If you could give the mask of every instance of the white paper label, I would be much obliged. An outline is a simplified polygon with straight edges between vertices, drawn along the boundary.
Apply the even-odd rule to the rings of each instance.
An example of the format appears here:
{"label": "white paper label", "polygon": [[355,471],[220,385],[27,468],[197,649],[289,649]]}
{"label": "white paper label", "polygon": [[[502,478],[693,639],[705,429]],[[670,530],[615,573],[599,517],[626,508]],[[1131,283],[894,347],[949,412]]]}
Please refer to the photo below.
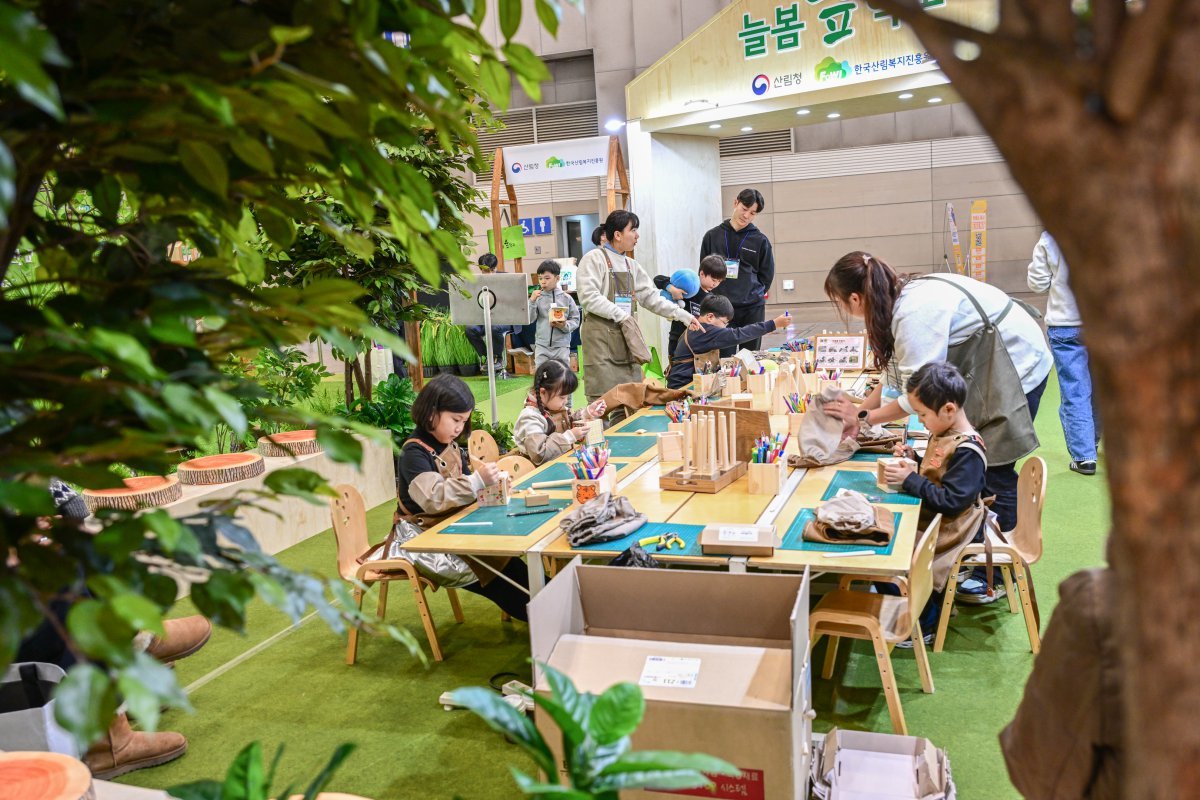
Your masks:
{"label": "white paper label", "polygon": [[701,664],[701,659],[695,658],[650,656],[646,660],[639,682],[640,686],[655,686],[675,688],[695,688]]}
{"label": "white paper label", "polygon": [[725,542],[752,543],[757,542],[758,534],[756,530],[749,528],[728,528],[724,527],[719,529],[718,534],[718,541]]}

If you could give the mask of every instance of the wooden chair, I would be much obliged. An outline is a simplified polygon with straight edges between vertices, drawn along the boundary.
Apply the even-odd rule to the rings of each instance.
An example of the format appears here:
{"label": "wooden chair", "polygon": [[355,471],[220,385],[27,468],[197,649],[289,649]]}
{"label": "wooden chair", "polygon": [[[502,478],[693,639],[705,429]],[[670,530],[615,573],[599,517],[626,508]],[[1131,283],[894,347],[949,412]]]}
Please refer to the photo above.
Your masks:
{"label": "wooden chair", "polygon": [[[1017,526],[1003,538],[989,528],[986,532],[992,552],[993,566],[999,570],[1004,582],[1011,614],[1023,612],[1031,650],[1036,655],[1040,650],[1039,624],[1033,600],[1033,585],[1029,567],[1039,560],[1043,552],[1042,517],[1046,488],[1046,465],[1042,457],[1029,457],[1022,467],[1018,481]],[[965,547],[950,574],[934,644],[934,652],[942,651],[954,600],[959,572],[965,567],[974,567],[986,563],[986,549],[982,542]]]}
{"label": "wooden chair", "polygon": [[[810,649],[821,636],[829,636],[822,673],[822,678],[831,679],[840,637],[872,641],[894,732],[905,736],[907,731],[890,655],[896,644],[907,639],[912,640],[924,693],[933,693],[934,685],[919,620],[922,611],[932,592],[932,565],[941,519],[939,514],[929,525],[914,549],[907,581],[892,581],[901,586],[902,595],[894,596],[840,588],[824,595],[810,615]],[[872,580],[865,576],[855,576],[852,580]],[[842,587],[849,585],[844,579]]]}
{"label": "wooden chair", "polygon": [[502,471],[507,472],[514,483],[518,481],[536,469],[535,465],[528,459],[519,455],[508,455],[499,459],[496,463],[498,468]]}
{"label": "wooden chair", "polygon": [[[436,592],[438,587],[420,575],[409,561],[402,559],[379,560],[360,565],[356,560],[370,548],[366,526],[366,510],[362,496],[354,486],[342,484],[335,487],[339,496],[331,501],[333,528],[337,546],[338,571],[342,578],[349,581],[357,580],[365,585],[366,589],[354,587],[353,594],[357,607],[361,612],[365,590],[375,583],[380,584],[377,614],[380,620],[385,618],[389,582],[406,579],[411,586],[435,661],[443,661],[443,656],[438,642],[436,630],[425,595],[426,586]],[[356,625],[350,629],[345,663],[352,666],[356,661],[359,629]],[[456,622],[463,623],[464,617],[456,590],[447,587],[446,591]]]}
{"label": "wooden chair", "polygon": [[473,430],[468,439],[468,451],[472,459],[487,463],[495,463],[500,457],[499,448],[493,437],[486,430]]}

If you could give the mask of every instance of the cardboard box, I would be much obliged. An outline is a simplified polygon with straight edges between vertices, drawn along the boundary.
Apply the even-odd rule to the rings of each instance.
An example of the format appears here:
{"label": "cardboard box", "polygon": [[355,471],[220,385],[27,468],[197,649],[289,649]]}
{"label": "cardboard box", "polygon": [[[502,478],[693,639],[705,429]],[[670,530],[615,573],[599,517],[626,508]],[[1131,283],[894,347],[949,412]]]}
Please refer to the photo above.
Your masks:
{"label": "cardboard box", "polygon": [[509,359],[512,365],[511,372],[516,375],[533,375],[534,356],[533,352],[526,348],[516,348],[508,351]]}
{"label": "cardboard box", "polygon": [[704,527],[700,535],[701,551],[706,555],[761,556],[772,556],[779,543],[779,537],[774,525],[716,524]]}
{"label": "cardboard box", "polygon": [[876,461],[876,479],[877,487],[882,491],[892,493],[897,493],[903,490],[903,484],[888,484],[885,476],[885,469],[889,466],[897,464],[908,463],[912,465],[914,469],[917,468],[916,462],[911,459],[895,457],[882,457]]}
{"label": "cardboard box", "polygon": [[[741,777],[717,780],[716,798],[807,798],[809,746],[808,574],[776,575],[584,566],[576,558],[528,605],[531,643],[534,664],[547,663],[571,677],[579,690],[597,695],[623,680],[640,685],[646,700],[645,719],[632,737],[634,750],[671,750],[711,754],[741,767]],[[550,744],[562,769],[561,735],[540,707],[535,712],[537,727]],[[626,791],[621,798],[663,798],[663,792]],[[550,692],[540,668],[535,668],[535,692]]]}
{"label": "cardboard box", "polygon": [[946,754],[926,738],[836,729],[826,735],[818,754],[813,775],[817,793],[824,787],[830,800],[955,800],[956,792]]}

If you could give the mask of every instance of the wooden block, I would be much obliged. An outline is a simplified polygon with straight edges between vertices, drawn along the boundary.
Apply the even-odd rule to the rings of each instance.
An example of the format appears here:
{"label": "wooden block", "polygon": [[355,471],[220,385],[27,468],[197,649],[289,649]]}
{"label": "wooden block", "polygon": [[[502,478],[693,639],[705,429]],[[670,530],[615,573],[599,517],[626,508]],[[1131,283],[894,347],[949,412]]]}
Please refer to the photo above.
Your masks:
{"label": "wooden block", "polygon": [[754,400],[754,395],[750,393],[740,393],[732,396],[731,398],[733,406],[738,408],[749,409],[752,407]]}
{"label": "wooden block", "polygon": [[747,391],[755,395],[767,395],[771,390],[773,373],[767,372],[759,374],[753,374],[747,375]]}
{"label": "wooden block", "polygon": [[609,464],[597,479],[577,479],[572,482],[572,489],[574,501],[581,505],[606,492],[612,494],[616,489],[616,468]]}
{"label": "wooden block", "polygon": [[568,307],[564,306],[552,305],[550,309],[550,322],[565,322],[567,318]]}
{"label": "wooden block", "polygon": [[806,415],[802,413],[791,413],[786,416],[788,416],[788,431],[791,436],[798,437],[800,433],[800,428]]}
{"label": "wooden block", "polygon": [[681,461],[683,458],[683,436],[682,432],[669,431],[665,433],[659,434],[657,443],[659,460],[663,461]]}
{"label": "wooden block", "polygon": [[731,458],[744,457],[753,450],[757,438],[772,435],[770,420],[770,415],[765,411],[750,410],[726,404],[714,405],[705,406],[707,411],[719,414],[736,414],[736,435]]}
{"label": "wooden block", "polygon": [[510,480],[505,477],[493,485],[484,486],[482,490],[477,493],[477,501],[480,506],[503,506],[508,504],[509,500]]}
{"label": "wooden block", "polygon": [[682,435],[684,431],[685,423],[683,422],[676,423],[674,422],[669,422],[667,426],[668,432],[678,433]]}
{"label": "wooden block", "polygon": [[742,392],[743,384],[743,379],[741,375],[735,376],[727,376],[725,384],[721,392],[721,397],[731,397]]}
{"label": "wooden block", "polygon": [[603,420],[591,420],[586,422],[587,433],[586,442],[587,445],[593,445],[602,443],[605,440]]}
{"label": "wooden block", "polygon": [[786,459],[783,458],[772,464],[760,464],[752,463],[748,465],[748,473],[749,493],[755,495],[774,495],[778,494],[786,480]]}
{"label": "wooden block", "polygon": [[661,490],[714,494],[730,485],[740,477],[745,474],[747,466],[745,462],[734,462],[733,466],[728,470],[719,471],[716,476],[704,475],[694,471],[685,477],[686,467],[679,467],[661,476],[659,482]]}
{"label": "wooden block", "polygon": [[720,375],[714,373],[709,374],[701,374],[696,377],[698,390],[702,394],[706,396],[711,395],[719,389],[719,385]]}
{"label": "wooden block", "polygon": [[530,492],[524,496],[524,502],[526,507],[537,507],[549,505],[550,499],[549,494],[542,492]]}
{"label": "wooden block", "polygon": [[906,458],[892,457],[885,457],[877,460],[876,465],[876,470],[877,486],[880,490],[891,493],[897,493],[903,490],[902,484],[888,484],[885,477],[885,470],[888,466],[907,462],[916,467],[916,462]]}

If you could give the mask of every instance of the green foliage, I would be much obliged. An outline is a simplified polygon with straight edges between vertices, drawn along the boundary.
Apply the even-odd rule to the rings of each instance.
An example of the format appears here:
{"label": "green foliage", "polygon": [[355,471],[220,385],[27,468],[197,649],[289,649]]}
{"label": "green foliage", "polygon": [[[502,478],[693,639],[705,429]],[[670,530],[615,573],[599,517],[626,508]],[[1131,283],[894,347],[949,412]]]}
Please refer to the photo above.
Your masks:
{"label": "green foliage", "polygon": [[[234,522],[238,506],[282,492],[317,499],[321,485],[292,475],[181,521],[162,514],[105,513],[95,536],[70,520],[54,519],[39,531],[37,516],[54,513],[45,491],[52,475],[94,489],[117,485],[116,465],[153,475],[169,471],[180,450],[198,450],[219,424],[240,439],[258,426],[316,427],[331,457],[354,461],[361,448],[346,430],[373,431],[353,420],[288,405],[288,395],[311,381],[292,372],[272,389],[266,372],[292,370],[285,364],[256,363],[252,370],[224,372],[229,357],[265,349],[275,353],[316,336],[347,354],[372,339],[403,353],[403,342],[381,327],[397,281],[440,282],[442,272],[466,267],[454,219],[465,199],[424,158],[445,166],[477,154],[473,128],[506,102],[510,68],[527,88],[548,75],[529,49],[508,41],[497,51],[480,32],[486,5],[475,1],[347,0],[340,2],[197,0],[98,0],[74,5],[35,0],[0,0],[0,551],[7,556],[0,580],[0,668],[6,665],[51,598],[83,599],[73,588],[81,575],[93,597],[78,603],[67,623],[70,645],[90,661],[73,670],[64,686],[63,722],[85,745],[106,727],[119,696],[152,729],[157,704],[180,705],[174,681],[132,653],[133,631],[157,626],[176,597],[175,578],[191,582],[195,604],[218,623],[240,629],[248,601],[256,592],[297,620],[311,606],[335,629],[357,619],[345,585],[291,572],[259,550],[251,532]],[[388,263],[387,282],[291,259],[292,246],[317,230],[362,264]],[[201,255],[186,265],[167,260],[179,242]],[[385,31],[408,31],[412,45],[398,48],[382,37]],[[506,4],[506,31],[521,11]],[[418,651],[410,633],[386,629]]]}
{"label": "green foliage", "polygon": [[394,445],[397,449],[411,436],[416,426],[411,415],[412,405],[416,398],[411,379],[399,377],[392,373],[386,380],[375,385],[370,401],[362,397],[357,398],[349,408],[342,406],[337,412],[350,419],[368,426],[390,431]]}
{"label": "green foliage", "polygon": [[739,775],[737,767],[711,756],[663,751],[633,752],[630,737],[642,720],[645,708],[640,688],[627,682],[614,685],[599,696],[579,692],[568,677],[546,665],[541,665],[551,694],[532,694],[533,701],[560,728],[566,773],[564,781],[548,744],[528,718],[503,700],[496,692],[483,688],[469,688],[453,691],[453,701],[466,707],[527,752],[550,782],[545,784],[513,767],[513,777],[524,794],[575,800],[617,800],[620,791],[634,789],[689,789],[711,785],[710,775]]}
{"label": "green foliage", "polygon": [[428,309],[420,325],[421,354],[423,363],[428,366],[448,366],[478,363],[479,357],[467,338],[464,327],[451,322],[449,316],[445,311],[437,309]]}
{"label": "green foliage", "polygon": [[[269,767],[265,765],[261,743],[255,741],[242,750],[231,765],[223,782],[207,780],[175,786],[168,790],[171,796],[180,800],[269,800],[276,797],[287,799],[295,792],[290,785],[277,793],[271,791],[278,765],[282,756],[283,748],[278,749]],[[333,775],[354,749],[354,745],[344,744],[336,749],[330,760],[310,783],[302,795],[305,800],[314,800],[328,784]]]}
{"label": "green foliage", "polygon": [[483,430],[489,433],[495,441],[501,454],[508,453],[515,449],[515,442],[513,434],[513,422],[498,422],[494,424],[486,422],[483,411],[476,410],[472,414],[470,421],[472,430]]}

